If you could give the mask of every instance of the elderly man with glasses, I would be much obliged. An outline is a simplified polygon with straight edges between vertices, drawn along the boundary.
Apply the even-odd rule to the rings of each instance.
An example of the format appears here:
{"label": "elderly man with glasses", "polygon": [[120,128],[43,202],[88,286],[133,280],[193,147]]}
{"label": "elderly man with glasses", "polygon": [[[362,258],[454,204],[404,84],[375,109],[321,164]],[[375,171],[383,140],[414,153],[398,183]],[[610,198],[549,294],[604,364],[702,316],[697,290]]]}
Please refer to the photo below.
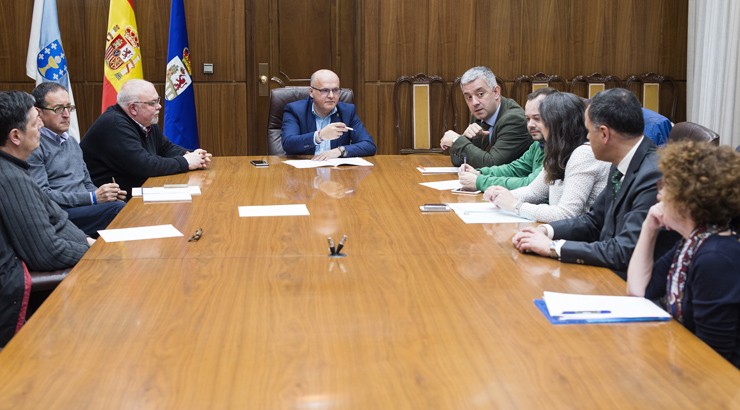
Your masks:
{"label": "elderly man with glasses", "polygon": [[88,169],[94,183],[98,185],[115,181],[130,195],[131,188],[140,186],[150,177],[182,173],[190,170],[205,169],[210,165],[211,154],[201,148],[191,152],[169,141],[157,125],[161,108],[160,98],[153,84],[145,80],[133,79],[123,84],[117,95],[117,103],[109,107],[92,125],[80,143]]}
{"label": "elderly man with glasses", "polygon": [[286,105],[283,118],[282,135],[283,149],[290,155],[314,155],[314,160],[324,160],[340,157],[351,157],[370,156],[376,153],[375,143],[356,114],[356,110],[353,104],[339,102],[340,84],[339,76],[329,70],[323,69],[317,71],[311,76],[309,94],[307,99],[294,102]]}
{"label": "elderly man with glasses", "polygon": [[69,93],[62,85],[52,82],[46,82],[38,85],[32,92],[39,115],[44,125],[41,129],[40,146],[29,156],[30,174],[45,194],[67,212],[71,221],[89,236],[96,238],[98,230],[105,229],[123,207],[126,192],[121,190],[117,184],[109,183],[96,187],[92,182],[87,168],[84,162],[82,152],[77,141],[68,134],[71,113],[75,111],[75,106],[71,104]]}

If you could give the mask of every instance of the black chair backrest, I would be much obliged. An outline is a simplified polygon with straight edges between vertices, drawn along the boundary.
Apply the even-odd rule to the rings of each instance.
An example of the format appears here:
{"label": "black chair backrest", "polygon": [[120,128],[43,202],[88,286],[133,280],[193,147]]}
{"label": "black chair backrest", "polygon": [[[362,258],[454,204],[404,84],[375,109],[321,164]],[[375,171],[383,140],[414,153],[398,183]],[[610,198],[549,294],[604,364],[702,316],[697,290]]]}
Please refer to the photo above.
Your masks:
{"label": "black chair backrest", "polygon": [[[268,119],[267,136],[268,155],[274,155],[285,156],[286,154],[282,146],[282,127],[284,108],[286,104],[299,100],[308,98],[310,87],[304,86],[298,87],[288,87],[272,89],[270,93],[270,106]],[[340,92],[339,101],[349,103],[353,103],[353,90],[342,88]]]}
{"label": "black chair backrest", "polygon": [[704,141],[709,142],[715,145],[719,145],[720,141],[720,136],[715,132],[701,125],[691,122],[680,122],[675,124],[671,130],[668,138],[668,142],[683,141],[683,140],[700,141]]}

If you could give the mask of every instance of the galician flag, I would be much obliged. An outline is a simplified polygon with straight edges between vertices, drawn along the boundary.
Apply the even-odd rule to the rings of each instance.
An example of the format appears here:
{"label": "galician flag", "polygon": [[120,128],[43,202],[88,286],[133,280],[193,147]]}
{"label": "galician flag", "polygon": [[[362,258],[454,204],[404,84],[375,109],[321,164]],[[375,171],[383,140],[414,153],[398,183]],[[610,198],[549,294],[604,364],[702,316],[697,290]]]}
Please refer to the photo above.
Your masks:
{"label": "galician flag", "polygon": [[105,55],[102,102],[102,108],[103,112],[110,106],[116,103],[117,95],[123,84],[130,79],[143,79],[143,72],[137,26],[133,6],[133,0],[110,0],[110,4]]}
{"label": "galician flag", "polygon": [[193,150],[199,147],[199,143],[194,96],[194,88],[191,75],[192,70],[183,0],[172,0],[170,16],[168,51],[165,84],[164,134],[174,143],[188,149]]}
{"label": "galician flag", "polygon": [[[71,102],[74,105],[74,99],[70,81],[66,57],[62,44],[58,21],[56,0],[35,0],[33,14],[26,65],[26,75],[35,80],[37,85],[43,82],[56,82],[65,87],[68,91]],[[71,112],[70,117],[70,128],[68,132],[74,138],[79,141],[80,137],[79,128],[76,112]]]}

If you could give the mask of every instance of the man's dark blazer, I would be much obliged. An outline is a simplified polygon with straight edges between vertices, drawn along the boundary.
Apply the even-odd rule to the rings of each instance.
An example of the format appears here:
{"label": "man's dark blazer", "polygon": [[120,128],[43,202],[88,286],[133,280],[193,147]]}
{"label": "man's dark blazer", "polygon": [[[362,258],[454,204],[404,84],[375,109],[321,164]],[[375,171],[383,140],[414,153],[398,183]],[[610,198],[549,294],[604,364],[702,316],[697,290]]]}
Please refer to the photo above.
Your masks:
{"label": "man's dark blazer", "polygon": [[507,164],[521,157],[529,148],[533,141],[527,127],[527,123],[524,111],[514,100],[502,97],[496,121],[490,130],[491,141],[489,145],[489,136],[477,137],[470,139],[462,136],[456,140],[450,148],[451,163],[455,166],[460,166],[466,157],[469,165],[478,168]]}
{"label": "man's dark blazer", "polygon": [[[662,177],[657,165],[656,145],[645,136],[637,149],[624,176],[620,191],[615,200],[611,183],[607,185],[597,198],[588,213],[575,218],[557,221],[550,224],[554,231],[554,239],[566,239],[561,249],[561,261],[565,262],[603,266],[613,270],[623,278],[626,278],[626,270],[641,230],[642,225],[650,207],[657,202],[657,181]],[[678,237],[672,234],[659,236],[659,242],[656,246],[656,254],[660,255],[670,248]],[[608,181],[612,180],[616,167],[612,165]]]}
{"label": "man's dark blazer", "polygon": [[[282,129],[282,142],[283,148],[288,155],[311,155],[315,154],[314,132],[317,131],[315,117],[312,112],[313,99],[309,97],[304,100],[295,101],[285,106]],[[346,146],[347,157],[353,157],[370,156],[376,154],[376,145],[357,115],[353,104],[338,102],[337,107],[337,112],[331,116],[331,122],[342,122],[355,130],[346,132],[339,138],[331,141],[331,149],[341,146]]]}

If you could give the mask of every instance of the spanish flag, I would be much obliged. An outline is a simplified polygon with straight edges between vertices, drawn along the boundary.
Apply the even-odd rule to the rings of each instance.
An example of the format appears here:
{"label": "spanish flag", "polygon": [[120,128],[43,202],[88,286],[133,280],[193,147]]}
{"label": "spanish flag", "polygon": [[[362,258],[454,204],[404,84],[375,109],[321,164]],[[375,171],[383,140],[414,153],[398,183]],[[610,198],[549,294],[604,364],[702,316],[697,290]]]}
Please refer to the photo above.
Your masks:
{"label": "spanish flag", "polygon": [[116,103],[117,94],[124,83],[130,79],[143,79],[143,74],[139,38],[133,6],[133,0],[110,0],[110,4],[104,68],[102,103],[102,113],[111,105]]}

